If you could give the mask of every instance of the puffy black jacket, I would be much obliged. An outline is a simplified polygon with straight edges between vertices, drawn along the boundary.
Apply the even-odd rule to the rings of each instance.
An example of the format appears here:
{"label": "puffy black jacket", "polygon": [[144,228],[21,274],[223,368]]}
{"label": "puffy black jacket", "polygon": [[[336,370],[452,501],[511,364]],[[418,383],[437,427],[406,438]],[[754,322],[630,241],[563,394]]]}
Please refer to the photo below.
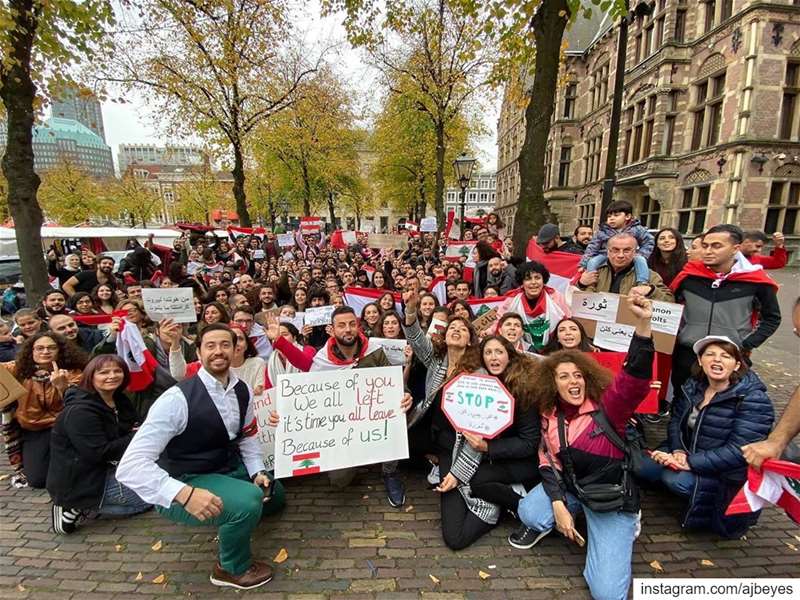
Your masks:
{"label": "puffy black jacket", "polygon": [[107,473],[113,461],[119,461],[133,436],[132,427],[136,417],[135,410],[125,395],[120,392],[115,395],[116,411],[109,407],[99,395],[75,387],[67,389],[64,399],[64,408],[57,418],[51,434],[51,456],[47,479],[47,489],[54,503],[68,508],[95,509],[99,507],[104,492]]}
{"label": "puffy black jacket", "polygon": [[773,405],[766,393],[766,386],[753,371],[748,371],[740,381],[714,396],[707,406],[700,410],[694,429],[689,431],[687,421],[694,407],[702,403],[708,382],[691,377],[682,387],[683,393],[676,396],[668,429],[668,451],[685,450],[688,454],[688,462],[697,479],[684,519],[684,526],[692,528],[708,528],[725,537],[740,537],[758,519],[758,513],[726,518],[724,513],[730,501],[734,497],[746,480],[746,464],[740,446],[765,439],[770,432],[774,419]]}

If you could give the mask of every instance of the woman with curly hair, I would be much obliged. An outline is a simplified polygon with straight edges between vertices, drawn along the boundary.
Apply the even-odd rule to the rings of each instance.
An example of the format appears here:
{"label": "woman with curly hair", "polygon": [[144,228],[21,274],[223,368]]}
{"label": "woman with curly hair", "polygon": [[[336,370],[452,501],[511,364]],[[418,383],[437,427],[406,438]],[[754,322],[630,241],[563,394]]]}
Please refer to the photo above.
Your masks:
{"label": "woman with curly hair", "polygon": [[40,332],[33,335],[23,343],[15,361],[2,364],[25,389],[25,394],[16,402],[0,407],[3,412],[3,428],[9,462],[31,487],[41,488],[45,486],[50,456],[50,434],[56,418],[63,408],[64,394],[69,386],[77,384],[89,357],[78,347],[59,335],[51,332]]}
{"label": "woman with curly hair", "polygon": [[577,350],[561,350],[539,361],[532,380],[536,382],[535,397],[541,417],[541,447],[539,453],[539,470],[543,481],[520,501],[518,513],[523,526],[508,538],[513,547],[529,549],[555,528],[566,538],[582,547],[585,542],[575,526],[574,514],[582,512],[586,514],[588,549],[584,575],[593,598],[625,599],[630,585],[632,548],[639,529],[640,511],[638,490],[632,476],[631,452],[624,441],[626,424],[649,391],[655,350],[651,335],[652,302],[640,296],[631,294],[626,301],[636,320],[635,331],[623,369],[615,376],[585,353]]}

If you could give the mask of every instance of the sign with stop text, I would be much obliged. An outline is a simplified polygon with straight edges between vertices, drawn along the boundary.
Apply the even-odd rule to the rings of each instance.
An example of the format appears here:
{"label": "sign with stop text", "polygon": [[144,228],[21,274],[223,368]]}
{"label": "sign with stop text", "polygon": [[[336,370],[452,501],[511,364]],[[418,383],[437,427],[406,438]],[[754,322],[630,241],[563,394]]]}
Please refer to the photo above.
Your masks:
{"label": "sign with stop text", "polygon": [[442,410],[456,431],[473,433],[487,439],[493,439],[512,424],[514,419],[514,398],[497,378],[489,375],[471,374],[461,374],[444,386],[442,396]]}

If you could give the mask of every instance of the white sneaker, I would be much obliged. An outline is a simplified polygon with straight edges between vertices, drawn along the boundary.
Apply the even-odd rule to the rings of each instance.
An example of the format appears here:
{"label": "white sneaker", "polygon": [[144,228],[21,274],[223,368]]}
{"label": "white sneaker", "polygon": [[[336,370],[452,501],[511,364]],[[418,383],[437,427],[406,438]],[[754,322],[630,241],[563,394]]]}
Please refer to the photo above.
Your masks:
{"label": "white sneaker", "polygon": [[642,519],[642,513],[640,509],[637,516],[636,526],[635,524],[635,526],[634,539],[638,539],[641,533],[642,527],[641,523]]}
{"label": "white sneaker", "polygon": [[427,476],[427,480],[430,485],[434,486],[438,486],[441,481],[439,469],[439,465],[433,464],[430,472]]}
{"label": "white sneaker", "polygon": [[512,490],[522,497],[524,498],[527,494],[528,492],[525,488],[521,483],[514,483],[516,484],[511,484],[511,486]]}

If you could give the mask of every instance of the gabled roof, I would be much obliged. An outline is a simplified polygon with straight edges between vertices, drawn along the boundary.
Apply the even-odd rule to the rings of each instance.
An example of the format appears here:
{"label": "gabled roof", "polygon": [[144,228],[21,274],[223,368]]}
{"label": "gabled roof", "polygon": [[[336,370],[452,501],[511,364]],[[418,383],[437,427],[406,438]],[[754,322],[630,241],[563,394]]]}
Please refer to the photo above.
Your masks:
{"label": "gabled roof", "polygon": [[568,54],[582,54],[594,44],[594,42],[613,26],[613,19],[608,11],[602,11],[598,6],[588,3],[584,0],[584,4],[590,11],[590,18],[585,18],[582,11],[578,14],[567,31],[565,33],[564,38],[568,45],[566,52]]}

